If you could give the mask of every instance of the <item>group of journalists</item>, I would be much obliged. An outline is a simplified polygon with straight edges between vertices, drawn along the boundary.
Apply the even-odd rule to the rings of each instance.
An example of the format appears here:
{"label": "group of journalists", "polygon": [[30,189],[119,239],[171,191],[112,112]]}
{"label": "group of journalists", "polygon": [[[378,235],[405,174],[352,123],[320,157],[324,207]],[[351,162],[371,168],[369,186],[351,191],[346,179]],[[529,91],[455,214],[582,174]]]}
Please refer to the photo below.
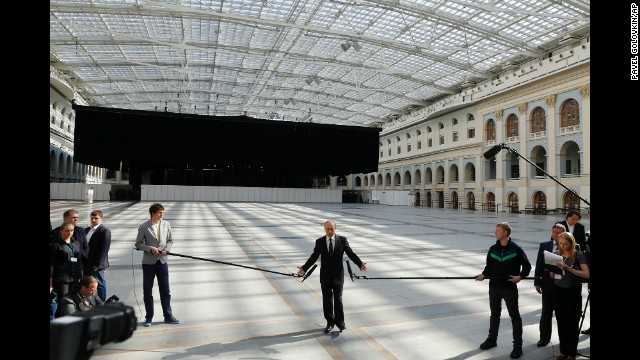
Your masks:
{"label": "group of journalists", "polygon": [[[580,318],[584,320],[582,292],[582,284],[587,282],[590,290],[591,235],[579,221],[582,217],[578,211],[570,210],[563,221],[553,224],[550,241],[541,242],[536,261],[534,284],[536,291],[542,295],[542,309],[539,327],[540,338],[536,346],[543,347],[551,342],[553,312],[556,319],[560,353],[555,360],[571,360],[576,358],[581,325]],[[103,215],[99,209],[90,213],[90,226],[85,228],[78,226],[78,210],[70,209],[64,212],[62,225],[50,230],[50,315],[51,319],[90,309],[118,299],[115,295],[106,300],[106,282],[103,271],[109,267],[108,254],[111,241],[111,231],[102,223]],[[511,240],[511,225],[505,221],[496,225],[496,243],[489,248],[483,272],[474,278],[478,281],[489,279],[490,324],[488,337],[479,347],[484,350],[496,347],[500,322],[501,307],[503,299],[512,322],[513,336],[513,350],[509,357],[518,359],[522,354],[522,322],[519,311],[517,283],[528,276],[532,266],[522,248]],[[159,224],[164,208],[159,204],[154,204],[150,209],[151,220],[148,227],[158,226],[157,237],[161,235]],[[151,325],[153,307],[149,289],[145,285],[145,295],[151,299],[145,303],[147,310],[145,326]],[[179,323],[172,315],[167,300],[162,303],[166,323]],[[545,264],[544,251],[560,255],[563,259],[554,264]],[[159,260],[155,263],[146,267],[167,265]],[[581,332],[590,336],[590,328]],[[139,230],[139,235],[144,234],[144,230]],[[153,283],[153,272],[149,281]]]}

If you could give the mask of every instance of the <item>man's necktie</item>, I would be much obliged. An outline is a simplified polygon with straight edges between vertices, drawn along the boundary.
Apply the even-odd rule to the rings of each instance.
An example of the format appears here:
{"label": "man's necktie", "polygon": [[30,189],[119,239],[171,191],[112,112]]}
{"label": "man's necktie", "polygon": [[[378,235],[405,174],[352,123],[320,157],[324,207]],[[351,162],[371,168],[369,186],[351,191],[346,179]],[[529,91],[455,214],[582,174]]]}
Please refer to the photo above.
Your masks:
{"label": "man's necktie", "polygon": [[329,253],[330,257],[333,257],[334,249],[331,237],[329,240]]}

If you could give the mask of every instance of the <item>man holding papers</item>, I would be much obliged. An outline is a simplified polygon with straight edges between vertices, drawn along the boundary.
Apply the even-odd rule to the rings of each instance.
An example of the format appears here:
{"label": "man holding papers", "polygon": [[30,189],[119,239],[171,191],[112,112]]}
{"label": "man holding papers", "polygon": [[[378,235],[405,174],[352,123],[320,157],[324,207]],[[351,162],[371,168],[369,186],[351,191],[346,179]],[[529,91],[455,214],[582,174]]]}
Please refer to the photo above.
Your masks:
{"label": "man holding papers", "polygon": [[550,277],[548,267],[545,266],[545,252],[555,253],[557,250],[557,245],[558,235],[566,230],[565,226],[559,223],[557,223],[552,226],[551,240],[540,243],[536,263],[534,285],[537,292],[542,295],[542,308],[539,326],[540,337],[537,343],[537,347],[543,347],[549,344],[552,334],[553,298],[553,279]]}

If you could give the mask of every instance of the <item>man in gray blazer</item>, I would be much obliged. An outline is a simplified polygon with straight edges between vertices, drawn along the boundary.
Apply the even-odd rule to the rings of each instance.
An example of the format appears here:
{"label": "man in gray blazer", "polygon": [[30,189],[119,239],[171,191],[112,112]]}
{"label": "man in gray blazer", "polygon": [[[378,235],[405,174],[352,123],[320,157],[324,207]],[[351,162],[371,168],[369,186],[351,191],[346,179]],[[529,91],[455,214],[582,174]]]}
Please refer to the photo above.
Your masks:
{"label": "man in gray blazer", "polygon": [[153,296],[152,293],[154,278],[157,278],[159,287],[160,299],[164,317],[164,322],[171,324],[179,324],[179,321],[173,316],[170,301],[171,297],[169,283],[169,276],[167,258],[173,243],[170,224],[168,220],[163,220],[164,208],[162,204],[155,203],[149,207],[150,220],[146,221],[139,226],[136,241],[136,249],[144,251],[142,260],[143,278],[143,298],[146,312],[145,319],[143,326],[147,327],[151,325],[154,314]]}

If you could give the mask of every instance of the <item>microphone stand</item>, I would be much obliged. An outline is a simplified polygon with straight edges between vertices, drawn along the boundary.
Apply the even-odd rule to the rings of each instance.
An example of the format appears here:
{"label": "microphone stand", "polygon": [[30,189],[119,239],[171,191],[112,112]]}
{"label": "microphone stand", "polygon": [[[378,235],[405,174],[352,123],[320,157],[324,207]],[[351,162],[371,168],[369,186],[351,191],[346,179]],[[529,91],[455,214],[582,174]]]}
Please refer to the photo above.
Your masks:
{"label": "microphone stand", "polygon": [[566,186],[554,177],[547,173],[547,172],[525,157],[512,148],[508,147],[503,143],[498,145],[501,149],[505,149],[521,158],[534,167],[543,173],[548,177],[577,197],[585,203],[590,206],[590,203],[574,191]]}

